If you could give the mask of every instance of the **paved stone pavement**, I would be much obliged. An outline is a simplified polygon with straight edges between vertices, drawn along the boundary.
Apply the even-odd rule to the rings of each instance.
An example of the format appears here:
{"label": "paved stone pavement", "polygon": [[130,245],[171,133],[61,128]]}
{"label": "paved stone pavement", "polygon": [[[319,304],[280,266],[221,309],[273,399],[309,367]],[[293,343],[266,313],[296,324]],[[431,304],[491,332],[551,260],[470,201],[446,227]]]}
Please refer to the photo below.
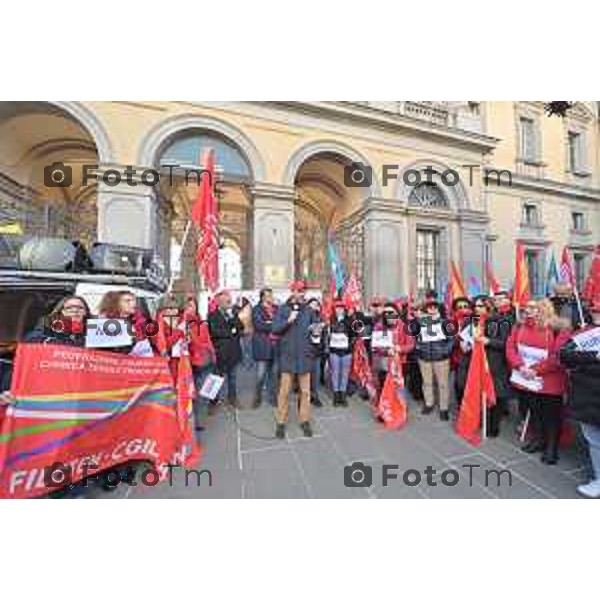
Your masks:
{"label": "paved stone pavement", "polygon": [[[291,408],[287,439],[275,440],[272,410],[267,405],[255,410],[250,408],[254,379],[250,371],[242,375],[241,410],[223,409],[213,416],[201,439],[205,451],[199,468],[211,470],[212,486],[208,486],[208,474],[201,475],[200,487],[191,475],[186,486],[184,473],[174,471],[172,485],[167,481],[155,487],[123,485],[109,494],[91,492],[92,496],[120,498],[531,498],[577,498],[575,487],[586,479],[586,458],[580,447],[564,450],[557,466],[541,464],[539,454],[529,456],[518,449],[514,422],[504,422],[500,438],[487,440],[477,449],[456,436],[450,423],[440,421],[437,414],[420,416],[418,403],[409,400],[409,423],[400,431],[387,431],[372,418],[369,405],[356,396],[352,397],[348,408],[333,408],[326,392],[322,391],[325,407],[314,410],[314,438],[304,438],[295,420],[295,410]],[[372,486],[348,488],[344,484],[344,467],[357,460],[372,468]],[[398,464],[398,479],[382,486],[382,464]],[[423,473],[421,483],[413,488],[402,482],[403,472],[415,468]],[[447,469],[456,469],[460,478],[456,486],[443,485],[439,475]],[[499,487],[496,475],[490,474],[486,485],[486,471],[508,469],[512,475],[512,486],[508,481],[508,475],[503,475]],[[432,479],[438,486],[428,486],[424,472],[429,465],[438,472]],[[467,464],[481,466],[468,469]]]}

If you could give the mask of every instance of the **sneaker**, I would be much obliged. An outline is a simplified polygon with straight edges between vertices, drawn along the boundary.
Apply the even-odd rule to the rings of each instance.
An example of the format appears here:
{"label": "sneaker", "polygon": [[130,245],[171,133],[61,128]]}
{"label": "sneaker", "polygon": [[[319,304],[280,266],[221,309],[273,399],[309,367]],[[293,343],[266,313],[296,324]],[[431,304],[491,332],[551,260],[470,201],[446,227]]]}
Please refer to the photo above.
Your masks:
{"label": "sneaker", "polygon": [[285,424],[281,423],[280,423],[276,425],[276,430],[275,434],[276,438],[280,439],[284,439],[285,437]]}
{"label": "sneaker", "polygon": [[423,405],[421,412],[422,415],[426,415],[430,414],[433,410],[433,407],[431,406]]}
{"label": "sneaker", "polygon": [[312,429],[310,423],[311,422],[306,421],[300,424],[300,425],[305,437],[312,437],[313,435]]}
{"label": "sneaker", "polygon": [[586,484],[579,485],[577,488],[577,492],[582,495],[588,498],[600,499],[600,479],[596,479]]}

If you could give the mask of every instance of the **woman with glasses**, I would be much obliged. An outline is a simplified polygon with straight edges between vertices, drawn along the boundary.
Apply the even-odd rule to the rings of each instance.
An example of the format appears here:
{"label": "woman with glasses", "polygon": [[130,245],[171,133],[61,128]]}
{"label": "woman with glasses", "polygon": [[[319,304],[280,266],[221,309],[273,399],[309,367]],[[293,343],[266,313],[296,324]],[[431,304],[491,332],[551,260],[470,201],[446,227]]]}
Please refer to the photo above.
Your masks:
{"label": "woman with glasses", "polygon": [[68,296],[61,299],[41,325],[32,331],[23,340],[30,343],[44,343],[84,347],[86,335],[86,322],[90,315],[90,310],[85,300],[79,296]]}
{"label": "woman with glasses", "polygon": [[512,370],[511,382],[517,391],[521,408],[526,414],[525,422],[529,435],[529,439],[522,449],[529,453],[542,452],[541,461],[547,464],[556,464],[559,458],[558,451],[562,417],[562,407],[566,384],[565,372],[559,361],[559,352],[570,336],[569,330],[556,331],[552,317],[547,311],[543,302],[529,301],[525,306],[520,320],[512,330],[506,346],[507,359]]}

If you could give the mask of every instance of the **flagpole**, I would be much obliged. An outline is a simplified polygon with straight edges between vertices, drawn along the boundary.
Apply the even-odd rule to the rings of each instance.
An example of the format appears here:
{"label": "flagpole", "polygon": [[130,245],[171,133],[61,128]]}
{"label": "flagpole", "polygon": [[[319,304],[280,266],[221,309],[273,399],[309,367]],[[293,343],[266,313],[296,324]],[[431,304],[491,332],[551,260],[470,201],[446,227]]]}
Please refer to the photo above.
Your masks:
{"label": "flagpole", "polygon": [[577,287],[576,282],[573,282],[573,287],[574,295],[576,300],[578,312],[579,314],[580,324],[582,328],[585,326],[584,318],[583,313],[582,306],[579,294]]}

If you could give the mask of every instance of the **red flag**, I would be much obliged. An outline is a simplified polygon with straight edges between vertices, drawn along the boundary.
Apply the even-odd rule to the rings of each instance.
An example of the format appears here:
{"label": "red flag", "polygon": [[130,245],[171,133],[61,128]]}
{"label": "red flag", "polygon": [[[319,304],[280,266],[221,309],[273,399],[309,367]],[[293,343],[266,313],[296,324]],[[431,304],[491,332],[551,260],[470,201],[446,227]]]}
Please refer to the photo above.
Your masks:
{"label": "red flag", "polygon": [[501,287],[498,281],[495,277],[492,267],[489,261],[486,261],[486,277],[489,290],[492,295],[496,294],[501,291]]}
{"label": "red flag", "polygon": [[218,234],[217,230],[218,220],[218,211],[216,198],[214,192],[215,170],[215,163],[214,150],[208,149],[204,157],[202,177],[198,197],[192,210],[192,218],[194,224],[201,229],[202,239],[197,248],[197,265],[208,289],[215,292],[219,284],[218,265]]}
{"label": "red flag", "polygon": [[569,284],[573,289],[576,283],[571,263],[567,246],[565,246],[562,253],[561,260],[559,267],[559,275],[562,282]]}
{"label": "red flag", "polygon": [[359,283],[354,271],[353,270],[346,284],[343,295],[343,301],[347,309],[348,308],[353,308],[354,310],[358,310],[362,304],[362,297]]}
{"label": "red flag", "polygon": [[525,250],[523,245],[521,242],[517,242],[516,251],[515,270],[515,274],[513,296],[513,301],[516,307],[518,308],[526,304],[531,298],[529,280],[529,275],[525,258]]}
{"label": "red flag", "polygon": [[364,343],[363,338],[359,337],[354,345],[351,372],[350,377],[366,390],[372,403],[376,402],[376,386],[368,357]]}
{"label": "red flag", "polygon": [[191,423],[192,415],[192,403],[196,393],[191,362],[189,355],[184,353],[177,362],[177,379],[176,383],[178,420],[182,433],[184,443],[186,447],[184,465],[187,466],[193,466],[198,460],[200,456],[200,447],[197,443],[194,436]]}
{"label": "red flag", "polygon": [[378,404],[377,403],[376,414],[383,420],[384,426],[388,429],[398,429],[405,425],[407,421],[407,406],[399,387],[390,367],[388,371]]}
{"label": "red flag", "polygon": [[582,296],[584,298],[589,302],[600,295],[600,245],[598,245],[595,250],[593,259],[588,276],[583,287]]}
{"label": "red flag", "polygon": [[460,274],[453,260],[450,263],[451,272],[450,277],[450,298],[452,302],[459,297],[467,297],[465,287]]}
{"label": "red flag", "polygon": [[482,414],[482,403],[485,402],[488,407],[495,405],[496,401],[495,389],[486,357],[484,344],[481,340],[475,339],[463,398],[456,426],[456,432],[468,442],[475,445],[479,445],[481,438],[480,433]]}

